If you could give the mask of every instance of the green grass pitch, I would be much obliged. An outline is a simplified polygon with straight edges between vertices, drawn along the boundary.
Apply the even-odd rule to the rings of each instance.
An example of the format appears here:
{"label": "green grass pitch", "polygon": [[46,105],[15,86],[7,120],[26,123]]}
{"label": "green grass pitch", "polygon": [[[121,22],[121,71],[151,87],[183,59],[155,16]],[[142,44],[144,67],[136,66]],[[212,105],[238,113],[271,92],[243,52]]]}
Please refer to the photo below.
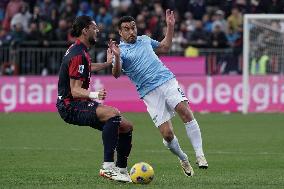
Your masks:
{"label": "green grass pitch", "polygon": [[[194,164],[195,175],[192,179],[184,176],[180,168],[177,158],[173,155],[163,146],[161,137],[158,131],[153,125],[148,115],[143,113],[125,113],[124,115],[135,124],[132,153],[129,159],[129,168],[136,162],[144,161],[154,166],[155,176],[153,182],[148,185],[123,184],[101,178],[98,174],[102,161],[102,148],[101,133],[88,127],[78,127],[69,125],[63,122],[56,113],[17,113],[5,114],[1,113],[0,118],[0,188],[76,188],[109,189],[120,188],[126,189],[138,188],[157,189],[226,188],[284,188],[284,114],[250,114],[246,116],[239,114],[196,114],[202,131],[204,147],[209,165],[209,170],[199,170]],[[187,152],[191,161],[195,162],[192,147],[186,135],[182,122],[176,117],[174,121],[174,128],[183,149]]]}

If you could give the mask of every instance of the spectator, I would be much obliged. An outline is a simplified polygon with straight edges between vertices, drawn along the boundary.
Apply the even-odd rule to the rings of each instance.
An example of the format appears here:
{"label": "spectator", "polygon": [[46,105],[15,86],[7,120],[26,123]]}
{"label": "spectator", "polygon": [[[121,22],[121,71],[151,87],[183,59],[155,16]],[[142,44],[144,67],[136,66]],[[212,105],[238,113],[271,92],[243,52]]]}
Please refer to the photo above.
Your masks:
{"label": "spectator", "polygon": [[237,32],[233,32],[233,30],[234,29],[230,28],[229,27],[228,32],[226,35],[226,39],[227,37],[228,44],[230,47],[234,47],[235,45],[235,43],[239,36]]}
{"label": "spectator", "polygon": [[188,10],[188,5],[189,1],[187,0],[177,0],[179,1],[175,1],[176,11],[177,9],[179,13],[182,17],[182,19],[184,19],[184,15],[187,10],[188,12],[187,8]]}
{"label": "spectator", "polygon": [[137,35],[144,35],[146,33],[147,27],[145,19],[142,15],[143,14],[141,14],[137,16],[136,21],[137,31]]}
{"label": "spectator", "polygon": [[[111,0],[92,0],[91,2],[91,6],[95,13],[98,13],[100,8],[103,7],[104,7],[108,10],[110,11],[111,10],[110,3]],[[112,13],[111,15],[113,15]]]}
{"label": "spectator", "polygon": [[13,17],[11,21],[11,31],[15,26],[15,25],[19,23],[22,24],[23,29],[27,34],[29,30],[28,25],[31,18],[32,17],[29,11],[29,8],[27,3],[23,3],[21,9],[21,11],[13,16]]}
{"label": "spectator", "polygon": [[212,24],[213,24],[211,20],[210,19],[209,14],[204,14],[202,19],[203,25],[204,30],[209,33],[212,32]]}
{"label": "spectator", "polygon": [[186,28],[186,38],[188,39],[192,38],[190,37],[192,33],[195,29],[195,22],[194,20],[191,12],[186,12],[184,16],[185,18],[185,23],[184,21]]}
{"label": "spectator", "polygon": [[[76,16],[76,8],[73,2],[73,0],[66,0],[65,2],[61,4],[61,6],[59,10],[59,14],[61,19],[65,19],[66,20],[69,28],[71,28],[72,23]],[[70,26],[68,23],[71,23]]]}
{"label": "spectator", "polygon": [[42,45],[46,47],[49,46],[49,42],[53,39],[52,26],[49,22],[42,20],[39,24],[39,30],[41,34],[41,39]]}
{"label": "spectator", "polygon": [[66,20],[62,19],[60,19],[59,22],[58,27],[55,32],[55,36],[56,40],[61,41],[67,41],[68,37],[68,26]]}
{"label": "spectator", "polygon": [[100,7],[98,15],[96,16],[96,20],[95,18],[97,24],[103,24],[106,28],[107,29],[111,27],[112,21],[112,17],[110,13],[109,13],[105,7]]}
{"label": "spectator", "polygon": [[34,6],[33,11],[32,17],[31,18],[31,22],[33,22],[39,25],[40,21],[44,20],[44,15],[43,17],[40,13],[40,7],[38,6]]}
{"label": "spectator", "polygon": [[198,20],[195,23],[195,29],[192,34],[190,39],[189,40],[189,44],[194,47],[203,48],[208,47],[208,33],[203,29],[203,25],[202,21]]}
{"label": "spectator", "polygon": [[5,14],[5,10],[7,5],[9,1],[10,0],[1,0],[0,3],[0,27],[2,24],[3,19],[4,21]]}
{"label": "spectator", "polygon": [[183,33],[180,31],[175,31],[174,36],[172,40],[171,52],[174,52],[178,54],[178,55],[182,55],[183,53],[184,46],[188,43],[187,42],[186,38],[184,38]]}
{"label": "spectator", "polygon": [[41,39],[41,33],[39,31],[38,26],[36,22],[31,22],[29,26],[29,31],[27,35],[27,38],[25,38],[29,41],[40,41]]}
{"label": "spectator", "polygon": [[212,25],[212,28],[215,28],[216,25],[220,25],[222,31],[226,32],[227,30],[227,22],[224,17],[224,12],[221,10],[217,10],[215,13],[215,19]]}
{"label": "spectator", "polygon": [[134,1],[131,5],[130,9],[130,13],[135,19],[138,15],[140,11],[141,13],[141,7],[143,7],[143,4],[142,0],[134,0]]}
{"label": "spectator", "polygon": [[159,3],[155,3],[154,6],[154,14],[153,12],[152,17],[149,18],[148,27],[151,32],[152,33],[154,38],[157,39],[162,36],[161,35],[163,26],[162,18],[163,20],[162,5]]}
{"label": "spectator", "polygon": [[162,40],[164,36],[160,34],[163,34],[164,32],[163,33],[164,24],[164,20],[163,22],[164,16],[162,10],[163,10],[161,4],[159,3],[155,3],[154,6],[154,12],[153,16],[149,19],[148,27],[152,34],[152,37],[157,40],[160,41]]}
{"label": "spectator", "polygon": [[193,14],[193,18],[196,20],[201,20],[203,16],[206,12],[206,9],[204,0],[191,0],[189,4],[188,10]]}
{"label": "spectator", "polygon": [[251,6],[251,0],[247,1],[249,0],[236,0],[235,5],[240,11],[241,12],[244,14],[244,13],[248,13],[250,12],[252,7]]}
{"label": "spectator", "polygon": [[17,75],[18,73],[18,66],[14,63],[16,62],[3,62],[0,68],[1,68],[0,71],[0,75]]}
{"label": "spectator", "polygon": [[211,33],[210,40],[210,47],[213,48],[224,48],[228,47],[227,40],[225,33],[221,30],[221,25],[217,25],[219,24],[215,25],[215,28],[213,28],[213,32]]}
{"label": "spectator", "polygon": [[16,47],[16,46],[21,44],[26,38],[26,34],[23,30],[23,25],[21,23],[17,23],[17,25],[16,23],[12,31],[11,32],[11,46]]}
{"label": "spectator", "polygon": [[260,13],[283,13],[283,6],[284,2],[279,0],[259,0],[258,7],[257,6],[257,11]]}
{"label": "spectator", "polygon": [[112,0],[111,3],[111,7],[112,7],[114,11],[114,15],[119,17],[124,16],[129,14],[129,8],[132,2],[131,0]]}
{"label": "spectator", "polygon": [[53,0],[45,0],[39,4],[40,10],[40,15],[44,17],[50,21],[54,21],[56,18],[57,9],[55,4],[51,1]]}
{"label": "spectator", "polygon": [[94,14],[93,10],[90,9],[90,6],[88,2],[84,1],[80,3],[80,8],[78,12],[77,13],[77,17],[82,15],[86,15],[92,17],[90,18],[95,18],[95,14]]}
{"label": "spectator", "polygon": [[259,49],[258,52],[255,57],[251,60],[251,64],[250,73],[253,75],[265,75],[267,72],[267,68],[269,61],[269,57],[264,49]]}
{"label": "spectator", "polygon": [[10,0],[10,1],[7,5],[5,12],[5,17],[2,24],[3,28],[7,31],[10,31],[10,24],[11,20],[16,13],[20,12],[23,2],[22,0]]}
{"label": "spectator", "polygon": [[233,29],[233,32],[237,32],[238,28],[242,23],[242,14],[240,13],[238,8],[233,8],[231,12],[233,13],[228,17],[228,27]]}
{"label": "spectator", "polygon": [[[149,11],[147,7],[145,6],[144,6],[141,11],[140,13],[144,18],[147,23],[148,21],[149,20],[151,16]],[[149,28],[148,28],[148,29],[152,30]]]}
{"label": "spectator", "polygon": [[0,28],[0,48],[2,46],[9,45],[9,41],[11,41],[11,35],[8,35],[6,31],[5,30]]}
{"label": "spectator", "polygon": [[63,14],[66,9],[66,7],[72,7],[72,9],[76,7],[75,6],[73,0],[64,0],[66,1],[61,1],[60,5],[58,10],[60,14]]}

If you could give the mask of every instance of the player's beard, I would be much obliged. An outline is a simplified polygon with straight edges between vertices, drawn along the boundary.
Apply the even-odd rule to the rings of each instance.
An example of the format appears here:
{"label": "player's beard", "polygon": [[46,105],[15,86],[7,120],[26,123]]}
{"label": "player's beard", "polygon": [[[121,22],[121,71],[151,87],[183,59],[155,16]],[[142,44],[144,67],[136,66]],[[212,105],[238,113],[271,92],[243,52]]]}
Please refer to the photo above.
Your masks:
{"label": "player's beard", "polygon": [[129,37],[129,43],[135,43],[137,38],[137,36],[131,36],[133,37]]}
{"label": "player's beard", "polygon": [[88,41],[91,46],[95,45],[96,41],[94,38],[95,37],[90,37],[88,40]]}

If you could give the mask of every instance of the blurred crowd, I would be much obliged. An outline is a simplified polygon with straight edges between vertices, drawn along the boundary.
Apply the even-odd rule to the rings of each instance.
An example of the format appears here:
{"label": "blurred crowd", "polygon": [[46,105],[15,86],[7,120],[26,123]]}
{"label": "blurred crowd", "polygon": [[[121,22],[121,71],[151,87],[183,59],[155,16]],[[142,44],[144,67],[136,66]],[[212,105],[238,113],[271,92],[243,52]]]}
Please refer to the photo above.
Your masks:
{"label": "blurred crowd", "polygon": [[242,45],[242,25],[244,13],[283,13],[283,6],[284,4],[282,0],[180,0],[92,0],[31,0],[1,0],[0,5],[0,44],[17,44],[23,41],[38,41],[41,45],[48,46],[50,41],[75,41],[70,35],[70,29],[72,22],[76,16],[85,15],[93,17],[99,26],[100,30],[100,39],[97,45],[99,47],[104,47],[108,38],[113,38],[119,40],[117,35],[116,24],[120,16],[127,15],[132,15],[137,21],[138,35],[144,34],[148,35],[157,40],[162,40],[165,27],[165,9],[169,8],[175,10],[176,18],[176,28],[172,50],[175,51],[181,51],[189,45],[201,48],[222,48]]}
{"label": "blurred crowd", "polygon": [[[243,15],[246,13],[273,13],[275,14],[284,12],[284,0],[176,0],[0,0],[0,46],[16,47],[23,44],[44,47],[51,47],[61,45],[66,46],[74,41],[70,34],[70,30],[72,23],[76,16],[85,15],[91,16],[98,24],[100,31],[96,47],[98,49],[107,47],[107,41],[111,38],[119,42],[119,38],[117,30],[117,24],[120,17],[126,15],[132,15],[136,20],[138,35],[145,34],[159,41],[163,39],[166,26],[165,19],[165,10],[168,9],[174,10],[176,19],[175,32],[171,52],[176,55],[194,56],[198,53],[196,49],[204,48],[219,49],[229,48],[233,49],[233,62],[235,57],[240,57],[243,45]],[[105,56],[105,52],[101,51],[95,55],[98,62],[101,62]],[[239,64],[235,61],[234,65]],[[239,69],[235,67],[230,69]]]}

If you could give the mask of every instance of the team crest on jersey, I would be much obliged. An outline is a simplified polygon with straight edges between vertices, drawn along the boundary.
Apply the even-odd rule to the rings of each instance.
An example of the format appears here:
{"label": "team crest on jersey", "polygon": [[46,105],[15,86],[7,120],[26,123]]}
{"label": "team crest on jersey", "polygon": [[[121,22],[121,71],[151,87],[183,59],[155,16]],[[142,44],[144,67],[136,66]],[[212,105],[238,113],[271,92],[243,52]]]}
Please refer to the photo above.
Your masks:
{"label": "team crest on jersey", "polygon": [[81,75],[83,73],[84,69],[84,65],[79,65],[78,73],[79,72]]}

